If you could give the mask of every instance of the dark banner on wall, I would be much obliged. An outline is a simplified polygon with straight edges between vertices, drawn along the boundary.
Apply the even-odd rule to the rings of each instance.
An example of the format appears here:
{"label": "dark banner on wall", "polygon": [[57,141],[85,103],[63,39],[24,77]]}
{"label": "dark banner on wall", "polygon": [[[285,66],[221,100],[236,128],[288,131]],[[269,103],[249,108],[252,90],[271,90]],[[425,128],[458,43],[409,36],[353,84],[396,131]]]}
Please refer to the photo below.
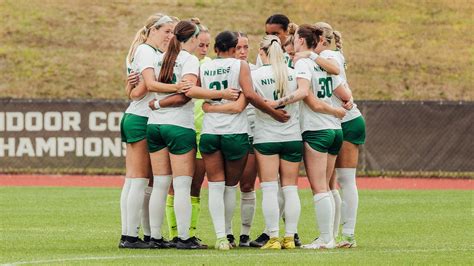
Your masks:
{"label": "dark banner on wall", "polygon": [[[128,104],[124,101],[87,100],[57,100],[53,101],[0,99],[0,170],[14,172],[26,169],[34,173],[48,168],[54,172],[108,172],[123,172],[124,164],[125,147],[120,138],[120,119]],[[366,120],[367,128],[367,143],[362,147],[360,157],[360,169],[364,171],[427,171],[474,172],[474,102],[400,102],[362,101],[358,104]]]}

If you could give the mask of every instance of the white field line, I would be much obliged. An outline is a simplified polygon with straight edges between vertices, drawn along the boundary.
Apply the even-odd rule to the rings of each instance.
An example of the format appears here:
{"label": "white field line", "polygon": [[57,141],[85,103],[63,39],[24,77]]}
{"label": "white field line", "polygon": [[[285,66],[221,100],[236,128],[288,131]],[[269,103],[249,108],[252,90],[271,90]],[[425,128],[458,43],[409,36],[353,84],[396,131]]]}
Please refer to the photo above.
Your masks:
{"label": "white field line", "polygon": [[[7,266],[31,264],[44,264],[53,263],[76,262],[92,261],[115,260],[135,258],[141,259],[146,258],[184,258],[221,257],[230,258],[228,257],[254,256],[259,257],[280,255],[274,252],[268,253],[263,252],[253,253],[243,253],[245,254],[224,252],[217,254],[210,254],[206,252],[198,254],[186,254],[182,253],[178,254],[167,254],[147,255],[143,254],[137,255],[103,256],[66,258],[62,259],[41,260],[31,261],[20,261],[0,264],[0,266]],[[365,250],[361,253],[400,253],[441,252],[453,252],[474,251],[474,248],[464,249],[444,248],[446,249],[420,249],[406,250],[402,249],[388,250],[373,250],[369,251]],[[332,255],[336,254],[339,255],[344,254],[349,255],[353,255],[353,252],[346,252],[324,250],[326,251],[314,251],[313,255]],[[296,255],[307,254],[312,251],[308,251],[306,252],[287,252],[283,251],[281,255]]]}

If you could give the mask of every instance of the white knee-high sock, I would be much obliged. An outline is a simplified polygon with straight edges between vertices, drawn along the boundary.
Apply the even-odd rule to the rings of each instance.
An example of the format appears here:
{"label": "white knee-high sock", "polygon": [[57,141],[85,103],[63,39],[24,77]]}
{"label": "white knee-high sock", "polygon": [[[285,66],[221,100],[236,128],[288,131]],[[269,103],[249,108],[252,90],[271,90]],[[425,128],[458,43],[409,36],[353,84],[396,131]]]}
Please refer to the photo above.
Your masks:
{"label": "white knee-high sock", "polygon": [[333,229],[333,234],[334,238],[337,238],[339,234],[339,229],[341,218],[341,206],[342,202],[341,197],[338,190],[336,188],[335,190],[331,190],[332,195],[333,195],[335,206],[335,211]]}
{"label": "white knee-high sock", "polygon": [[208,182],[209,194],[209,200],[208,202],[209,206],[209,210],[213,223],[215,231],[217,238],[221,238],[226,236],[225,227],[225,213],[224,202],[225,182],[224,181],[220,182]]}
{"label": "white knee-high sock", "polygon": [[141,222],[144,236],[150,236],[151,234],[150,222],[149,217],[149,204],[152,191],[152,187],[147,186],[145,189],[144,200],[141,211]]}
{"label": "white knee-high sock", "polygon": [[345,235],[354,235],[356,223],[358,204],[359,199],[358,195],[358,191],[356,183],[356,168],[336,168],[336,172],[338,177],[338,181],[341,188],[342,196],[341,212],[342,234]]}
{"label": "white knee-high sock", "polygon": [[169,188],[172,181],[172,175],[165,175],[163,176],[154,176],[153,188],[152,191],[149,204],[149,214],[151,233],[151,237],[155,239],[162,239],[162,233],[161,229],[163,222],[165,214],[166,203],[166,199]]}
{"label": "white knee-high sock", "polygon": [[242,192],[241,195],[241,228],[240,235],[245,235],[249,236],[250,234],[251,226],[254,218],[256,206],[256,195],[255,191],[250,191],[252,192]]}
{"label": "white knee-high sock", "polygon": [[186,241],[189,237],[189,230],[191,222],[192,208],[190,193],[192,181],[192,176],[178,176],[173,179],[173,186],[175,194],[174,199],[174,207],[176,218],[178,233],[178,237]]}
{"label": "white knee-high sock", "polygon": [[121,217],[121,229],[122,227],[121,233],[123,236],[127,235],[127,201],[131,183],[131,178],[125,178],[124,183],[122,190],[120,199]]}
{"label": "white knee-high sock", "polygon": [[285,206],[284,197],[282,189],[281,184],[282,183],[278,182],[278,201],[280,216],[284,221],[285,219]]}
{"label": "white knee-high sock", "polygon": [[284,204],[285,216],[285,236],[294,236],[297,232],[297,228],[299,220],[301,209],[300,199],[298,193],[298,186],[286,186],[281,188],[283,193],[285,205]]}
{"label": "white knee-high sock", "polygon": [[225,212],[225,224],[226,228],[225,230],[227,235],[232,234],[233,234],[232,227],[232,221],[235,208],[236,204],[236,199],[237,185],[233,186],[225,186],[224,198]]}
{"label": "white knee-high sock", "polygon": [[262,209],[266,227],[271,238],[278,237],[279,233],[279,217],[280,219],[278,200],[278,181],[273,181],[269,182],[261,182],[262,194]]}
{"label": "white knee-high sock", "polygon": [[127,236],[132,237],[137,237],[139,229],[140,221],[140,211],[142,207],[144,199],[144,192],[149,180],[146,178],[133,178],[131,181],[129,193],[127,199]]}
{"label": "white knee-high sock", "polygon": [[335,200],[331,191],[328,191],[328,193],[331,203],[331,228],[332,234],[334,237],[334,231],[335,215]]}
{"label": "white knee-high sock", "polygon": [[321,239],[326,243],[330,242],[333,238],[332,233],[332,221],[331,217],[332,213],[331,208],[331,202],[328,191],[323,193],[318,193],[313,196],[314,205]]}

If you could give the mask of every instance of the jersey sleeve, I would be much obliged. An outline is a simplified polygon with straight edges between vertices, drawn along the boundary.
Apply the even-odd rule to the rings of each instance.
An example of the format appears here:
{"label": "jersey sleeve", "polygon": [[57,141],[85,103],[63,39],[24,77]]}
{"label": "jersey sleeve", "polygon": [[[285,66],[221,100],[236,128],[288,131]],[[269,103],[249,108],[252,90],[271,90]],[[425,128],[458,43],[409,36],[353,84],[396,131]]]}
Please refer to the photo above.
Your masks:
{"label": "jersey sleeve", "polygon": [[187,60],[183,63],[182,74],[181,74],[183,78],[184,75],[191,74],[195,75],[198,77],[199,76],[199,72],[200,66],[199,60],[196,56],[192,55],[187,58]]}
{"label": "jersey sleeve", "polygon": [[331,75],[333,83],[333,90],[334,90],[338,87],[343,83],[343,81],[339,75]]}
{"label": "jersey sleeve", "polygon": [[312,74],[311,73],[311,69],[302,59],[297,61],[294,68],[296,72],[296,78],[301,78],[311,81]]}
{"label": "jersey sleeve", "polygon": [[135,66],[135,70],[139,72],[140,73],[144,70],[148,68],[154,68],[156,53],[154,49],[146,45],[141,45],[139,46],[138,46],[134,56],[133,63]]}

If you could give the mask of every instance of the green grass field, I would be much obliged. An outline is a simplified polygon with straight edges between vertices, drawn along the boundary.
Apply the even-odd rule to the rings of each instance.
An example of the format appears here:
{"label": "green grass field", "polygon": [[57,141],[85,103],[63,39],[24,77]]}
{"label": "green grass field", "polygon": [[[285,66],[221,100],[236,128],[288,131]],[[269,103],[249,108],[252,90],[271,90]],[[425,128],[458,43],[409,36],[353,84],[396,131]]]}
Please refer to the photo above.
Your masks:
{"label": "green grass field", "polygon": [[[163,250],[119,250],[117,247],[120,230],[119,199],[120,189],[73,188],[0,187],[0,264],[27,264],[31,263],[46,264],[180,264],[184,265],[239,264],[255,265],[270,264],[288,265],[319,264],[473,264],[473,191],[361,191],[358,224],[356,233],[359,246],[355,249],[341,249],[326,251],[289,250],[273,251],[263,251],[256,249],[235,249],[228,252],[219,252],[212,250],[191,251]],[[303,243],[309,242],[317,235],[310,190],[302,190],[300,193],[302,208],[299,230]],[[212,245],[215,241],[207,206],[207,190],[203,190],[201,218],[199,228],[201,237],[204,242]],[[258,208],[251,236],[257,235],[263,229],[262,210]],[[234,233],[238,236],[239,226],[239,210],[235,210],[237,214],[234,220]],[[259,201],[262,194],[258,194]]]}

